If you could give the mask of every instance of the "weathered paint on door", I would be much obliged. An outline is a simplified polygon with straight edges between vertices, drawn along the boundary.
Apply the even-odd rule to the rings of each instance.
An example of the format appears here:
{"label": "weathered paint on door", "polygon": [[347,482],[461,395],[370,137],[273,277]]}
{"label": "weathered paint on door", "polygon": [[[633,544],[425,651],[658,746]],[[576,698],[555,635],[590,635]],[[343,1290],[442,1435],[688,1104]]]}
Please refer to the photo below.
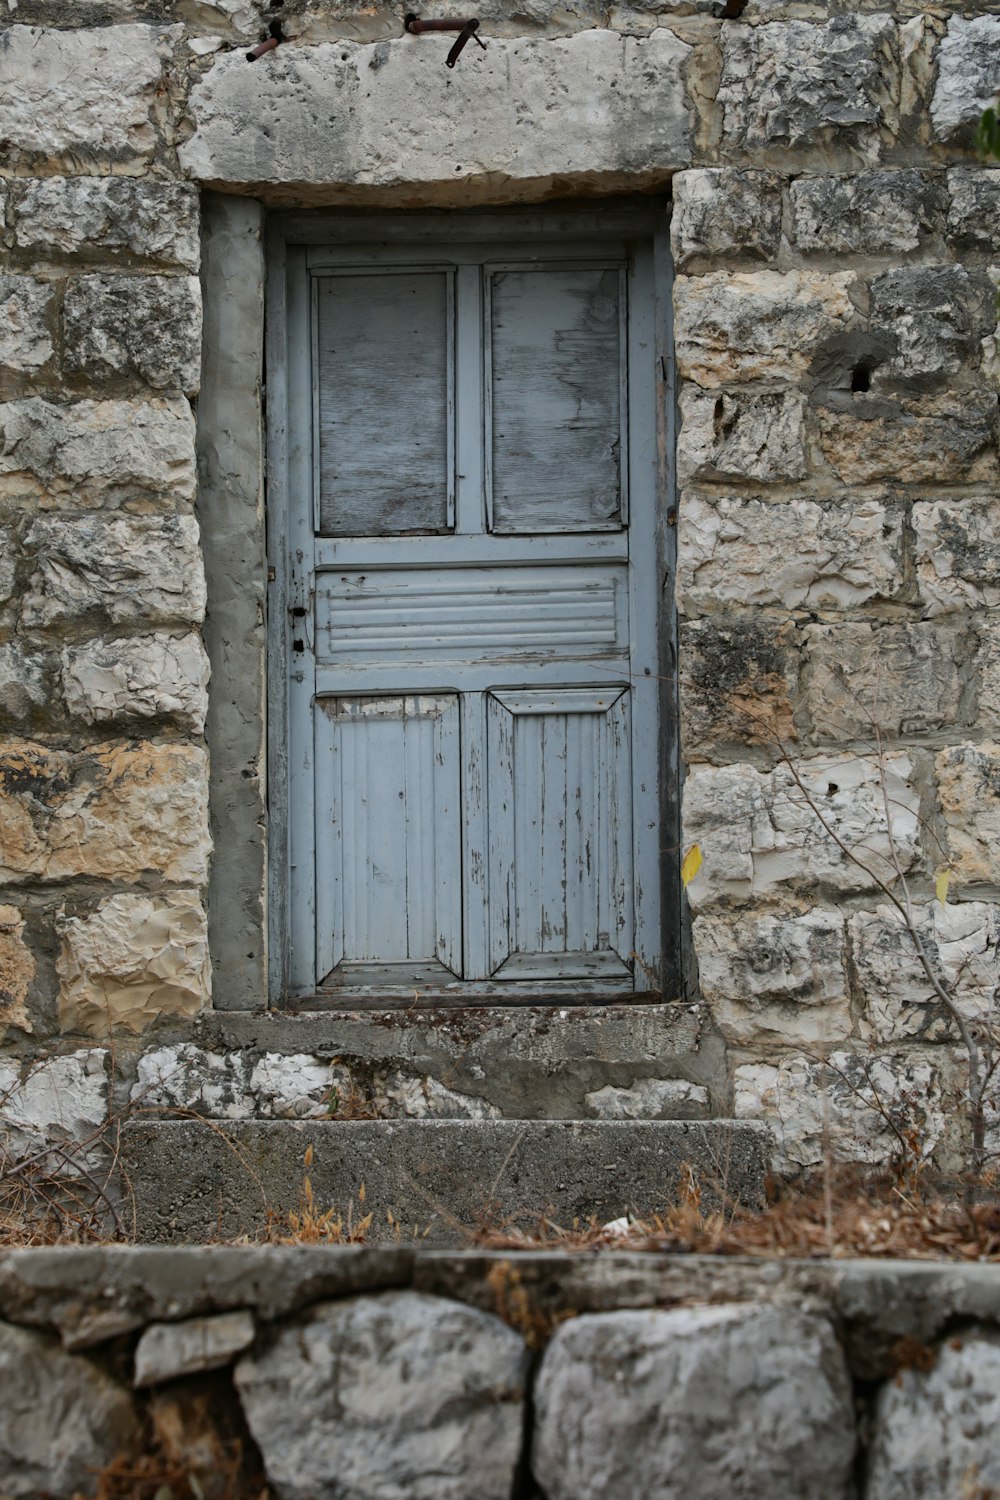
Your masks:
{"label": "weathered paint on door", "polygon": [[493,236],[406,239],[403,220],[391,236],[288,247],[284,289],[287,296],[287,497],[289,941],[287,983],[291,993],[407,988],[618,993],[654,987],[659,961],[658,831],[656,342],[652,247],[643,239],[594,232],[578,237],[507,234],[498,215]]}

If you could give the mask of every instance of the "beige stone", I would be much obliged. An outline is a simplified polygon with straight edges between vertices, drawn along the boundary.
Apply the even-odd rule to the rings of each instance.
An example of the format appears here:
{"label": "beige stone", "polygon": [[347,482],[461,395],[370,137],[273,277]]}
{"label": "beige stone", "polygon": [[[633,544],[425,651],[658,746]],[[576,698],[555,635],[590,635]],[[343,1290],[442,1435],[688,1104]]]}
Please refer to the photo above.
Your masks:
{"label": "beige stone", "polygon": [[682,269],[695,259],[746,259],[770,261],[778,252],[781,228],[781,178],[776,174],[753,169],[699,168],[678,173],[672,181],[671,248],[676,268]]}
{"label": "beige stone", "polygon": [[679,673],[682,746],[686,761],[740,759],[748,745],[762,746],[774,756],[797,739],[793,708],[798,695],[799,630],[793,621],[777,619],[761,611],[744,610],[680,622]]}
{"label": "beige stone", "polygon": [[873,889],[877,878],[891,885],[898,879],[889,838],[890,814],[896,856],[904,873],[914,864],[920,849],[919,795],[913,781],[914,767],[908,755],[899,752],[878,758],[844,754],[795,761],[800,787],[786,763],[765,775],[744,764],[716,768],[697,764],[687,772],[683,802],[683,847],[700,846],[703,865],[686,890],[694,911],[721,903],[742,902],[818,884],[838,893]]}
{"label": "beige stone", "polygon": [[196,488],[194,417],[187,401],[180,398],[143,401],[80,401],[65,405],[36,398],[0,404],[0,498],[30,505],[79,509],[193,500]]}
{"label": "beige stone", "polygon": [[677,471],[682,483],[692,478],[715,479],[747,479],[772,483],[802,478],[807,473],[805,417],[805,397],[789,392],[760,394],[703,392],[694,387],[683,388],[680,401],[681,423],[677,451]]}
{"label": "beige stone", "polygon": [[772,504],[754,499],[715,499],[685,490],[679,506],[677,601],[682,615],[694,617],[734,605],[831,608],[845,609],[879,596],[892,596],[902,583],[900,518],[875,499],[867,498],[827,509],[812,501],[800,500]]}
{"label": "beige stone", "polygon": [[1000,607],[1000,501],[990,496],[951,501],[921,502],[913,506],[913,525],[916,537],[915,553],[919,588],[929,614],[935,615],[957,610]]}
{"label": "beige stone", "polygon": [[723,1036],[733,1044],[748,1046],[775,1043],[805,1047],[846,1040],[852,1030],[844,921],[838,913],[816,910],[797,916],[699,916],[693,925],[693,943],[698,962],[700,989]]}
{"label": "beige stone", "polygon": [[18,248],[32,251],[36,259],[56,254],[86,259],[123,254],[176,265],[195,271],[199,267],[198,194],[194,184],[178,182],[151,182],[119,177],[50,177],[13,185],[14,241]]}
{"label": "beige stone", "polygon": [[848,294],[855,277],[849,273],[830,273],[759,271],[742,273],[716,272],[700,277],[677,277],[674,292],[676,355],[680,376],[710,390],[729,383],[756,379],[785,380],[801,377],[808,369],[822,340],[843,333],[856,314]]}
{"label": "beige stone", "polygon": [[13,1026],[29,1032],[32,1028],[26,1005],[28,993],[36,972],[35,960],[24,939],[25,924],[20,909],[10,905],[0,905],[0,1028]]}
{"label": "beige stone", "polygon": [[29,719],[35,711],[46,704],[50,695],[50,686],[47,680],[45,656],[26,649],[18,640],[14,639],[0,647],[0,717],[19,723]]}
{"label": "beige stone", "polygon": [[10,165],[22,172],[40,167],[90,171],[141,167],[153,155],[164,116],[163,72],[177,31],[137,24],[62,30],[15,24],[5,29],[0,64],[0,133]]}
{"label": "beige stone", "polygon": [[141,381],[154,389],[196,394],[200,383],[202,320],[200,282],[195,276],[91,274],[77,277],[68,284],[63,303],[64,366],[69,373],[83,377],[96,386],[110,380]]}
{"label": "beige stone", "polygon": [[207,753],[200,747],[186,744],[116,743],[95,745],[75,752],[15,739],[0,748],[0,880],[63,879],[82,876],[130,881],[149,871],[175,882],[201,884],[206,878],[210,843],[207,821]]}
{"label": "beige stone", "polygon": [[199,636],[191,634],[179,638],[158,634],[118,640],[92,641],[78,647],[65,647],[62,653],[62,676],[63,692],[68,710],[89,723],[111,722],[124,718],[150,719],[168,715],[184,723],[197,734],[203,732],[208,700],[209,661]]}
{"label": "beige stone", "polygon": [[957,745],[943,751],[936,757],[936,773],[939,798],[945,820],[947,844],[956,878],[969,883],[1000,884],[1000,743],[989,742],[978,745]]}
{"label": "beige stone", "polygon": [[882,480],[912,483],[989,482],[997,478],[997,401],[990,392],[974,391],[962,395],[916,396],[892,406],[857,395],[850,410],[819,409],[820,448],[835,474],[846,483],[867,484]]}
{"label": "beige stone", "polygon": [[815,737],[820,741],[851,741],[873,743],[877,733],[891,736],[952,730],[960,716],[963,676],[971,653],[967,631],[926,622],[873,624],[861,621],[811,625],[804,630],[807,665],[805,699]]}
{"label": "beige stone", "polygon": [[38,373],[52,359],[54,351],[49,319],[54,300],[53,288],[50,284],[27,276],[0,275],[0,375],[31,376]]}
{"label": "beige stone", "polygon": [[139,1034],[160,1017],[191,1018],[209,1003],[211,987],[206,916],[198,894],[192,891],[176,891],[155,896],[118,894],[105,900],[87,917],[65,917],[59,922],[62,944],[57,966],[60,981],[59,1015],[62,1032],[103,1037],[122,1027]]}
{"label": "beige stone", "polygon": [[1000,618],[994,614],[985,617],[981,634],[982,644],[976,660],[978,679],[978,689],[976,703],[976,718],[989,737],[1000,740]]}
{"label": "beige stone", "polygon": [[115,623],[201,622],[205,605],[205,583],[197,523],[192,516],[136,517],[95,515],[67,520],[44,516],[32,524],[25,541],[36,562],[22,605],[22,619],[27,626],[47,626],[97,611]]}

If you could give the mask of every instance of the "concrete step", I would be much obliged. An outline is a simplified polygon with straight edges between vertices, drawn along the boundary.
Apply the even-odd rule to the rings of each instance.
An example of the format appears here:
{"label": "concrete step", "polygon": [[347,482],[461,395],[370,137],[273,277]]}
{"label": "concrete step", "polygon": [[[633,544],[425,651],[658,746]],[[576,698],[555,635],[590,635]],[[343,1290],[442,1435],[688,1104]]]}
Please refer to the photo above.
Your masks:
{"label": "concrete step", "polygon": [[737,1121],[479,1121],[447,1120],[271,1121],[133,1120],[122,1132],[122,1166],[133,1195],[140,1241],[194,1241],[259,1234],[271,1213],[283,1214],[300,1206],[307,1148],[313,1148],[309,1173],[317,1211],[333,1208],[357,1221],[371,1212],[370,1241],[381,1242],[423,1234],[430,1243],[457,1244],[482,1224],[531,1230],[544,1215],[563,1227],[612,1220],[628,1212],[647,1218],[674,1200],[690,1166],[696,1172],[706,1206],[723,1200],[751,1204],[761,1201],[771,1142],[761,1126]]}

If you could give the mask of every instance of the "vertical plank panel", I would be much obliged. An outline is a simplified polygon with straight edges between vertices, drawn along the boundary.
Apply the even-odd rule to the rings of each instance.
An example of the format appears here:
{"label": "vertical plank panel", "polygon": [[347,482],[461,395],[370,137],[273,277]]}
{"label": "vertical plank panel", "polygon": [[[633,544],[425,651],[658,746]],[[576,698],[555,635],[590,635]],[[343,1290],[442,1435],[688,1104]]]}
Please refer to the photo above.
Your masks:
{"label": "vertical plank panel", "polygon": [[487,758],[485,794],[487,813],[489,872],[489,971],[493,974],[508,958],[515,948],[517,895],[514,870],[516,855],[514,801],[514,721],[506,706],[491,694],[487,699]]}

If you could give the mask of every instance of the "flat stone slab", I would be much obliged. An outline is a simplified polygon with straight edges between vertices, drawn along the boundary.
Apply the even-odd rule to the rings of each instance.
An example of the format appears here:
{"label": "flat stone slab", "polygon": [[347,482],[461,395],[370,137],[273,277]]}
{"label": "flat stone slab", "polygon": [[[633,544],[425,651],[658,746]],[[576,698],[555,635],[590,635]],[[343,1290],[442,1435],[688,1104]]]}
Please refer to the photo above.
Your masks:
{"label": "flat stone slab", "polygon": [[[419,1234],[436,1243],[457,1243],[481,1226],[533,1228],[544,1216],[562,1226],[610,1221],[628,1212],[647,1217],[674,1200],[682,1169],[695,1169],[705,1201],[761,1202],[771,1145],[769,1134],[757,1126],[731,1121],[478,1121],[448,1120],[206,1123],[191,1121],[133,1121],[123,1133],[123,1167],[134,1196],[139,1238],[146,1241],[196,1241],[262,1232],[269,1214],[297,1209],[307,1170],[317,1210],[351,1211],[355,1223],[370,1213],[369,1239],[379,1241]],[[304,1163],[309,1146],[313,1154],[308,1170]]]}

